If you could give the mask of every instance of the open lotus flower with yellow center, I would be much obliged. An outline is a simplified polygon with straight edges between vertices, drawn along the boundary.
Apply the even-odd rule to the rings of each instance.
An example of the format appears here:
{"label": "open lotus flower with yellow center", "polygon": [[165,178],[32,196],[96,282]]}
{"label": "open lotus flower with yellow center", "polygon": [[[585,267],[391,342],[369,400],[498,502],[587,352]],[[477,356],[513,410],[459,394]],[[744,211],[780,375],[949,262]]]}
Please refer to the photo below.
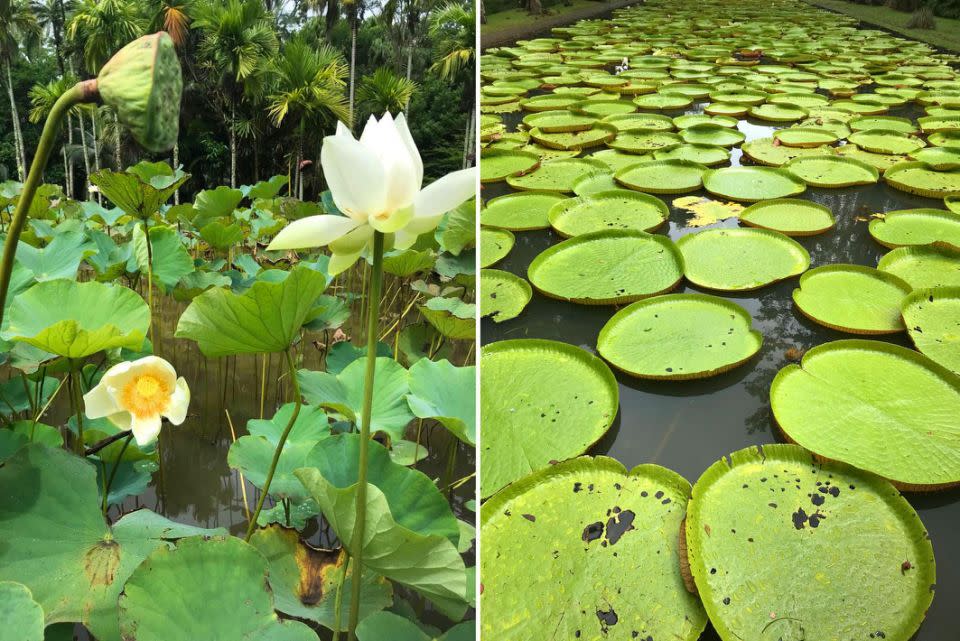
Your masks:
{"label": "open lotus flower with yellow center", "polygon": [[131,429],[138,445],[143,446],[155,441],[160,431],[163,416],[176,426],[185,420],[190,399],[190,392],[184,377],[178,377],[172,365],[164,359],[154,356],[148,356],[135,361],[118,363],[105,373],[100,383],[83,396],[86,417],[93,419],[105,417],[122,429]]}
{"label": "open lotus flower with yellow center", "polygon": [[419,235],[434,230],[445,213],[453,209],[475,194],[477,173],[475,168],[453,172],[421,189],[423,174],[422,160],[402,113],[395,120],[388,112],[379,120],[371,116],[358,141],[343,124],[339,122],[336,135],[325,137],[321,151],[321,165],[335,205],[345,216],[325,214],[303,218],[290,224],[275,237],[267,249],[297,249],[328,246],[332,254],[329,270],[333,275],[344,271],[360,257],[370,244],[375,230],[392,236],[392,247],[404,250],[413,245]]}

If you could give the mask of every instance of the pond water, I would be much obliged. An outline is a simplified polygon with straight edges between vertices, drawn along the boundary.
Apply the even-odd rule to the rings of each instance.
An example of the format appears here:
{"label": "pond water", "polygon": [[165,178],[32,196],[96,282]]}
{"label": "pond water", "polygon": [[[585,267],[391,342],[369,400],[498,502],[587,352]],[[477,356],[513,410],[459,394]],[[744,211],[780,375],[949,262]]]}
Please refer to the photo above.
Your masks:
{"label": "pond water", "polygon": [[[796,311],[790,296],[798,280],[794,278],[755,291],[738,294],[700,290],[685,281],[674,291],[717,294],[746,308],[765,340],[761,352],[741,367],[710,379],[675,382],[647,381],[616,372],[620,393],[620,411],[610,431],[587,454],[612,456],[629,468],[642,463],[655,463],[673,469],[692,482],[722,455],[748,446],[782,441],[774,426],[769,401],[770,382],[779,370],[791,362],[784,352],[791,349],[804,350],[829,341],[855,337],[814,324]],[[837,218],[836,227],[825,234],[794,238],[810,252],[811,268],[832,263],[854,263],[874,267],[887,250],[869,237],[866,219],[873,213],[920,207],[943,208],[943,201],[913,196],[881,183],[874,185],[840,189],[809,188],[801,197],[828,206]],[[942,641],[958,638],[954,608],[960,601],[960,489],[938,493],[905,495],[919,514],[932,539],[937,563],[937,597],[914,641]],[[521,338],[544,338],[572,343],[596,355],[597,334],[615,310],[608,306],[587,306],[555,300],[535,293],[530,303],[518,318],[499,323],[483,318],[481,326],[482,343]],[[516,243],[506,258],[492,267],[526,277],[528,265],[540,253],[562,239],[551,230],[515,232]],[[705,228],[685,228],[689,213],[671,206],[668,225],[658,230],[674,240]],[[758,120],[740,120],[738,127],[750,140],[768,137],[777,128]],[[482,196],[485,200],[514,191],[504,182],[484,185]],[[923,114],[915,106],[891,109],[889,115],[913,118]],[[906,333],[876,338],[912,348]],[[525,113],[503,115],[508,131],[513,131]],[[703,101],[682,112],[665,112],[668,116],[703,112]],[[701,639],[713,641],[719,638],[709,625]],[[733,149],[731,165],[740,165],[741,150]],[[738,227],[736,218],[713,226]],[[678,196],[661,195],[667,206]],[[688,194],[714,198],[704,191]]]}

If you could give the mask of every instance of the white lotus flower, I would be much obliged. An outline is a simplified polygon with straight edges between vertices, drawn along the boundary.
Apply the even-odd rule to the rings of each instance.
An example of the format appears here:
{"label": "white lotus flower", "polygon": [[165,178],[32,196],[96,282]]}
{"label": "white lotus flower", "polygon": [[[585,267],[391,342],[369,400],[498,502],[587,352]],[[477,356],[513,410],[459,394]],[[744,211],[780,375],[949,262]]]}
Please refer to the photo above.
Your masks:
{"label": "white lotus flower", "polygon": [[317,215],[295,221],[283,229],[267,247],[272,250],[309,248],[327,245],[332,253],[329,269],[331,274],[341,273],[358,259],[371,242],[375,231],[393,235],[393,248],[406,249],[413,245],[419,235],[436,229],[443,215],[476,194],[476,168],[452,172],[421,190],[424,166],[402,113],[394,120],[388,112],[379,121],[371,115],[358,142],[343,123],[338,123],[337,135],[324,137],[320,162],[334,202],[343,215]]}
{"label": "white lotus flower", "polygon": [[180,425],[185,419],[190,399],[190,392],[184,377],[178,378],[172,365],[164,359],[154,356],[148,356],[131,362],[122,362],[110,368],[104,375],[99,384],[84,395],[85,415],[92,419],[106,417],[121,429],[131,429],[138,445],[143,446],[155,440],[160,432],[162,417],[166,417],[173,425]]}

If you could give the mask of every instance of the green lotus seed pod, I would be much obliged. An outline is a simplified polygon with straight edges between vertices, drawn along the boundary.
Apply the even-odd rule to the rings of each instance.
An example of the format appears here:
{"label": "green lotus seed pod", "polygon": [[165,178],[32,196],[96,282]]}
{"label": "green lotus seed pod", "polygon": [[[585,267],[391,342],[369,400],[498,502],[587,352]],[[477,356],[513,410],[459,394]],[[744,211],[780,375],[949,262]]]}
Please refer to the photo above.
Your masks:
{"label": "green lotus seed pod", "polygon": [[138,38],[118,51],[102,68],[97,79],[97,87],[104,103],[111,106],[117,111],[118,117],[129,129],[140,145],[153,152],[162,152],[171,149],[177,141],[182,87],[181,68],[173,41],[165,31]]}

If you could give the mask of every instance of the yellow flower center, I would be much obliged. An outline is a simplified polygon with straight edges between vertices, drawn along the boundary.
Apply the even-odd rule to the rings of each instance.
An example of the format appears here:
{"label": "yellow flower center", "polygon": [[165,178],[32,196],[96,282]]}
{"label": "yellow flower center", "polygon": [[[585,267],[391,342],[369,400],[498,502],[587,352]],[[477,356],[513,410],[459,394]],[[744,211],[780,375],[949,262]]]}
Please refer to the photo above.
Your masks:
{"label": "yellow flower center", "polygon": [[147,372],[134,377],[127,383],[122,392],[122,404],[123,408],[138,417],[142,418],[162,413],[168,405],[172,391],[162,375]]}

